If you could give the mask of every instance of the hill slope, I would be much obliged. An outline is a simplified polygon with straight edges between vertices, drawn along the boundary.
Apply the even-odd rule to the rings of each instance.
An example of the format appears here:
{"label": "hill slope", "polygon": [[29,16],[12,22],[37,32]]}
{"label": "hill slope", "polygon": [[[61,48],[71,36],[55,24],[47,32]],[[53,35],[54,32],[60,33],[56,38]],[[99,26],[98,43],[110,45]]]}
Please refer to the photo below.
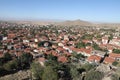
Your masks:
{"label": "hill slope", "polygon": [[75,25],[84,26],[88,26],[92,25],[92,23],[85,21],[79,20],[69,21],[70,20],[67,21],[56,23],[56,25],[69,26]]}

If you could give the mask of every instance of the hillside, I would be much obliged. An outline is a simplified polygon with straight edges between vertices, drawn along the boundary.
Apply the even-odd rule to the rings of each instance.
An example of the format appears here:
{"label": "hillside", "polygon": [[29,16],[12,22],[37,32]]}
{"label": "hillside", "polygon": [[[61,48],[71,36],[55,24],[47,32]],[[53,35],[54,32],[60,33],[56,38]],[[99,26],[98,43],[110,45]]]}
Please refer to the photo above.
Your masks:
{"label": "hillside", "polygon": [[77,20],[71,21],[69,20],[67,21],[56,23],[56,25],[69,26],[79,25],[80,26],[89,26],[94,24],[86,21],[81,20]]}

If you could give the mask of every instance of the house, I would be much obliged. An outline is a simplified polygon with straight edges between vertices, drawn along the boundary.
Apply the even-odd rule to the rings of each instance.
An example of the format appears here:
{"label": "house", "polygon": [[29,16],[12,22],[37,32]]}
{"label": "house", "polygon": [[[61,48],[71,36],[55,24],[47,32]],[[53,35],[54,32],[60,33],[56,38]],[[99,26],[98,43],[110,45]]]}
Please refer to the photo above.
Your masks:
{"label": "house", "polygon": [[107,45],[105,44],[101,44],[98,46],[102,49],[106,49],[107,47]]}
{"label": "house", "polygon": [[92,43],[92,41],[90,40],[82,40],[83,43],[87,44],[88,43]]}
{"label": "house", "polygon": [[46,49],[48,48],[40,47],[38,48],[39,52],[46,52],[48,50]]}
{"label": "house", "polygon": [[37,44],[38,40],[39,39],[34,39],[34,43],[35,41]]}
{"label": "house", "polygon": [[116,60],[110,57],[105,57],[104,61],[103,62],[107,64],[111,64]]}
{"label": "house", "polygon": [[108,37],[102,37],[102,44],[107,44],[108,42]]}
{"label": "house", "polygon": [[64,49],[70,53],[72,53],[72,51],[69,46],[63,46]]}
{"label": "house", "polygon": [[69,41],[67,44],[67,45],[72,46],[76,45],[75,44],[75,42],[73,41]]}
{"label": "house", "polygon": [[120,39],[116,38],[114,38],[108,43],[110,44],[118,46],[120,46]]}
{"label": "house", "polygon": [[91,63],[94,62],[99,63],[101,59],[101,57],[96,55],[92,55],[88,57],[87,60],[87,61]]}
{"label": "house", "polygon": [[3,40],[7,40],[7,37],[3,37]]}
{"label": "house", "polygon": [[31,52],[29,53],[32,54],[33,58],[37,58],[43,56],[43,53]]}
{"label": "house", "polygon": [[56,45],[52,45],[52,48],[55,49],[58,47]]}
{"label": "house", "polygon": [[59,47],[56,49],[58,53],[65,51],[66,50],[62,47]]}
{"label": "house", "polygon": [[93,38],[93,42],[94,42],[99,45],[101,44],[101,41],[99,39]]}
{"label": "house", "polygon": [[68,35],[64,35],[64,40],[69,41]]}
{"label": "house", "polygon": [[52,55],[57,57],[58,56],[60,55],[55,51],[53,49],[51,52]]}
{"label": "house", "polygon": [[73,51],[78,53],[78,54],[82,52],[80,49],[72,47],[68,48],[73,52]]}
{"label": "house", "polygon": [[29,43],[30,41],[26,39],[25,40],[24,38],[23,43]]}
{"label": "house", "polygon": [[71,56],[71,53],[67,52],[69,51],[65,51],[62,53],[68,57]]}
{"label": "house", "polygon": [[28,44],[30,45],[28,46],[35,48],[39,47],[37,46],[39,45],[33,42],[32,42]]}
{"label": "house", "polygon": [[62,43],[58,43],[58,46],[63,47],[65,45]]}
{"label": "house", "polygon": [[8,36],[9,39],[13,39],[16,35],[13,33],[9,33]]}
{"label": "house", "polygon": [[118,61],[120,61],[120,54],[112,53],[110,53],[109,56],[110,57]]}
{"label": "house", "polygon": [[80,48],[81,54],[83,54],[85,56],[91,56],[91,54],[92,50],[90,49]]}
{"label": "house", "polygon": [[107,53],[102,51],[97,50],[93,50],[92,53],[94,55],[100,56],[101,57],[105,57],[103,56]]}
{"label": "house", "polygon": [[58,59],[58,61],[64,63],[68,61],[67,58],[68,57],[63,56],[59,56]]}
{"label": "house", "polygon": [[84,48],[88,49],[93,50],[92,46],[87,46]]}
{"label": "house", "polygon": [[81,49],[72,47],[70,49],[73,51],[77,52],[79,54],[80,53],[85,56],[90,56],[92,51],[92,50],[88,48],[89,49],[83,48],[79,48]]}
{"label": "house", "polygon": [[107,48],[109,53],[112,53],[113,49],[114,48],[110,46]]}
{"label": "house", "polygon": [[7,49],[11,49],[13,46],[14,45],[7,45]]}

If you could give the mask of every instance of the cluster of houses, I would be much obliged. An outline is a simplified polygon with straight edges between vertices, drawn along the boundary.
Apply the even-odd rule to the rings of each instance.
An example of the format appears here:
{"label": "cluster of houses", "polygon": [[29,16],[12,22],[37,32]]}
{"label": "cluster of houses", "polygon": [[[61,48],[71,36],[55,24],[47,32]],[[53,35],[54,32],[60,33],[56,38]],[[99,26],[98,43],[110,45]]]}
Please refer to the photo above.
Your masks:
{"label": "cluster of houses", "polygon": [[[1,27],[0,32],[0,57],[4,57],[4,53],[8,53],[12,55],[12,56],[16,56],[18,57],[22,55],[24,53],[32,54],[34,59],[37,58],[38,61],[43,65],[44,61],[46,61],[46,57],[45,59],[44,55],[52,54],[50,55],[56,56],[58,61],[63,63],[68,62],[68,58],[71,56],[73,52],[76,52],[77,54],[81,54],[87,57],[85,61],[90,63],[94,62],[99,63],[104,57],[104,59],[103,63],[107,64],[111,64],[115,61],[119,61],[120,59],[120,54],[112,53],[113,49],[120,49],[120,38],[115,36],[112,40],[109,40],[108,36],[104,35],[101,39],[98,39],[94,37],[93,38],[92,40],[88,40],[88,39],[81,40],[81,37],[85,34],[83,34],[85,30],[84,30],[77,28],[77,29],[73,27],[74,28],[64,28],[53,26],[54,27],[48,26],[30,26],[30,25],[26,27],[26,25],[21,24],[21,25],[5,23],[1,23],[0,26]],[[93,42],[99,45],[100,48],[106,49],[109,51],[107,52],[97,50],[95,50],[92,46],[87,46],[84,48],[76,48],[76,44],[80,42],[81,41],[86,44],[87,43],[93,44]],[[90,34],[95,34],[92,29]],[[106,52],[108,55],[106,58],[105,56]],[[20,27],[15,27],[18,26]],[[10,27],[11,26],[13,27]],[[88,31],[88,28],[87,29]],[[5,34],[7,35],[4,35]]]}

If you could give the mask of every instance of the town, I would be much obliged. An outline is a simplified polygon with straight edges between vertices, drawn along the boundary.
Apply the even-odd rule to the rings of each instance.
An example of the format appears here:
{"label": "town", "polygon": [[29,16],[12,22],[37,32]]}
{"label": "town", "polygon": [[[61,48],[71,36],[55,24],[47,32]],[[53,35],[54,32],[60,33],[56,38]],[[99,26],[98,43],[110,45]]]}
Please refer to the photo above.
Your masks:
{"label": "town", "polygon": [[[1,21],[0,24],[0,76],[0,80],[8,80],[7,78],[9,78],[9,80],[118,80],[120,79],[120,31],[118,28],[112,27],[108,27],[100,26],[102,27],[90,26],[78,26],[80,25],[72,26],[64,26],[51,24],[47,25],[27,24],[24,23],[18,24],[17,23]],[[17,74],[20,73],[21,71],[21,74]]]}

